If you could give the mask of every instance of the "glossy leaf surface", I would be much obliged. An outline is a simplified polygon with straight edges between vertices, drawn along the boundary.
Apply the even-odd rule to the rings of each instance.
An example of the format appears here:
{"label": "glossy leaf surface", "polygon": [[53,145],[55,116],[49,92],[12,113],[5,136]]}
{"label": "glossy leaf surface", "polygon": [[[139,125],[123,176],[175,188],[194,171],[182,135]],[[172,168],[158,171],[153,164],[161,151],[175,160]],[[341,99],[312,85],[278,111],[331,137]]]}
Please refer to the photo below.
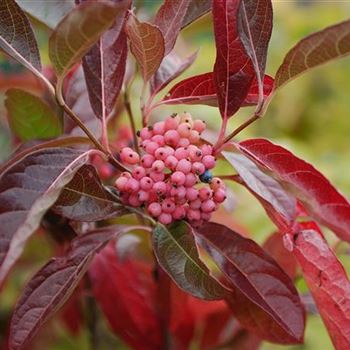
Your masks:
{"label": "glossy leaf surface", "polygon": [[12,131],[15,135],[23,141],[26,141],[34,139],[44,139],[56,137],[60,135],[62,130],[61,123],[57,116],[49,105],[37,96],[23,90],[17,89],[9,89],[6,93],[6,97],[5,104],[8,114],[9,123]]}
{"label": "glossy leaf surface", "polygon": [[158,223],[153,232],[153,245],[155,254],[160,265],[172,278],[179,287],[185,291],[201,299],[211,300],[222,299],[225,292],[225,290],[210,274],[209,270],[200,259],[198,253],[196,244],[189,225],[184,222],[174,223],[169,229]]}

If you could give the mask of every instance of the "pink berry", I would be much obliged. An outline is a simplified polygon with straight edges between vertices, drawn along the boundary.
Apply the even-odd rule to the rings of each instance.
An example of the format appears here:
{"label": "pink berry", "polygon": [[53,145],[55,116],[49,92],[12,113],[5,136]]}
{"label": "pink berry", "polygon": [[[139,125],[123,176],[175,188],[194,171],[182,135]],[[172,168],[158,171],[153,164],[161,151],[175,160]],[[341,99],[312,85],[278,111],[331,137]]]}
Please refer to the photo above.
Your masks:
{"label": "pink berry", "polygon": [[167,187],[166,183],[162,181],[159,181],[155,183],[154,182],[153,189],[158,195],[164,195],[167,191]]}
{"label": "pink berry", "polygon": [[180,147],[176,149],[174,155],[178,160],[184,159],[188,157],[189,155],[189,153],[187,149],[183,147]]}
{"label": "pink berry", "polygon": [[193,209],[197,210],[201,208],[202,202],[199,198],[193,201],[190,201],[189,205],[191,209]]}
{"label": "pink berry", "polygon": [[152,171],[151,171],[149,175],[154,182],[156,182],[163,181],[165,177],[165,174],[160,172]]}
{"label": "pink berry", "polygon": [[208,155],[212,155],[212,146],[207,144],[203,144],[205,145],[202,145],[201,149],[203,156]]}
{"label": "pink berry", "polygon": [[176,130],[179,124],[179,118],[175,118],[175,116],[170,116],[165,119],[165,129],[166,131],[171,130]]}
{"label": "pink berry", "polygon": [[167,153],[167,156],[174,155],[175,150],[171,146],[165,145],[164,147]]}
{"label": "pink berry", "polygon": [[120,194],[120,199],[123,204],[128,205],[129,205],[129,197],[130,197],[129,193],[125,192],[124,192]]}
{"label": "pink berry", "polygon": [[129,198],[129,204],[134,207],[140,207],[142,203],[139,199],[138,197],[138,193],[132,193]]}
{"label": "pink berry", "polygon": [[149,199],[149,192],[147,191],[141,190],[136,194],[138,194],[138,198],[140,202],[147,202]]}
{"label": "pink berry", "polygon": [[121,177],[127,177],[125,178],[130,179],[132,176],[129,172],[125,171],[126,172],[122,172],[120,176]]}
{"label": "pink berry", "polygon": [[203,212],[201,214],[201,219],[205,221],[209,221],[211,218],[212,214],[211,213],[207,213]]}
{"label": "pink berry", "polygon": [[168,154],[169,151],[165,148],[163,147],[158,147],[158,148],[155,152],[154,154],[156,158],[157,159],[161,160],[165,160],[167,158]]}
{"label": "pink berry", "polygon": [[128,180],[129,179],[123,176],[119,177],[115,182],[115,187],[120,191],[125,191],[125,187]]}
{"label": "pink berry", "polygon": [[185,183],[186,177],[184,173],[179,171],[175,171],[171,176],[171,179],[172,183],[173,183],[180,186],[181,185],[183,185]]}
{"label": "pink berry", "polygon": [[160,146],[164,146],[165,144],[164,136],[160,135],[156,135],[151,138],[152,141],[157,143]]}
{"label": "pink berry", "polygon": [[164,200],[162,204],[162,211],[165,213],[172,213],[175,209],[176,206],[175,205],[174,201],[171,199],[168,198]]}
{"label": "pink berry", "polygon": [[163,135],[165,130],[165,125],[164,121],[159,121],[161,122],[156,122],[153,126],[153,133],[156,135]]}
{"label": "pink berry", "polygon": [[186,210],[184,206],[177,206],[172,214],[173,219],[176,220],[181,220],[185,218],[186,216]]}
{"label": "pink berry", "polygon": [[191,187],[194,186],[197,182],[197,176],[195,174],[191,173],[187,174],[186,177],[185,184],[183,184],[187,187]]}
{"label": "pink berry", "polygon": [[211,197],[212,193],[212,191],[207,187],[202,187],[199,191],[199,198],[203,201],[207,200]]}
{"label": "pink berry", "polygon": [[197,189],[190,187],[191,188],[187,188],[186,193],[186,198],[190,201],[196,201],[194,200],[198,199],[199,195],[199,191]]}
{"label": "pink berry", "polygon": [[193,220],[200,220],[201,218],[201,214],[200,210],[196,209],[189,208],[187,212],[187,218],[192,221]]}
{"label": "pink berry", "polygon": [[153,132],[147,127],[146,127],[142,129],[140,133],[140,138],[143,140],[148,140],[153,136]]}
{"label": "pink berry", "polygon": [[194,146],[194,147],[189,148],[189,156],[191,160],[195,162],[196,161],[200,161],[202,158],[202,152],[198,147]]}
{"label": "pink berry", "polygon": [[172,221],[172,215],[167,213],[162,213],[158,218],[158,220],[161,224],[166,225],[171,223]]}
{"label": "pink berry", "polygon": [[143,167],[147,168],[151,168],[152,165],[155,160],[155,157],[149,154],[144,155],[141,159],[141,163],[143,166]]}
{"label": "pink berry", "polygon": [[149,177],[143,177],[140,181],[140,186],[142,190],[148,191],[152,189],[154,183],[152,179]]}
{"label": "pink berry", "polygon": [[201,209],[202,211],[207,213],[215,211],[216,207],[215,202],[213,200],[207,199],[209,200],[204,201],[201,206]]}
{"label": "pink berry", "polygon": [[218,188],[214,193],[213,198],[215,202],[220,203],[224,202],[226,198],[226,191],[222,188]]}
{"label": "pink berry", "polygon": [[187,123],[190,124],[191,128],[193,124],[193,120],[191,114],[187,112],[184,112],[184,113],[180,115],[181,121],[179,122],[183,123]]}
{"label": "pink berry", "polygon": [[225,185],[223,181],[219,178],[217,177],[213,177],[213,178],[210,183],[210,185],[211,189],[215,191],[219,189],[220,188],[221,188],[225,189]]}
{"label": "pink berry", "polygon": [[145,168],[142,167],[142,166],[138,166],[133,169],[132,174],[135,179],[139,180],[144,177],[146,176],[146,172]]}
{"label": "pink berry", "polygon": [[153,163],[152,167],[152,171],[153,170],[156,172],[161,172],[163,171],[165,166],[163,161],[161,160],[157,160]]}
{"label": "pink berry", "polygon": [[172,156],[168,156],[165,160],[165,166],[169,169],[173,171],[174,169],[175,171],[178,161],[178,159],[174,156],[170,155]]}
{"label": "pink berry", "polygon": [[158,143],[153,141],[151,141],[148,143],[147,144],[144,149],[145,149],[145,150],[148,154],[152,154],[152,156],[159,147]]}
{"label": "pink berry", "polygon": [[176,169],[176,170],[184,173],[185,174],[191,173],[192,163],[186,159],[180,159],[178,163]]}
{"label": "pink berry", "polygon": [[188,138],[180,138],[180,139],[177,146],[180,147],[188,147],[190,144],[190,142]]}
{"label": "pink berry", "polygon": [[149,205],[147,209],[151,216],[156,217],[157,217],[162,214],[162,209],[160,204],[156,202],[154,202]]}
{"label": "pink berry", "polygon": [[137,192],[139,190],[140,186],[140,185],[139,181],[133,178],[129,178],[125,186],[125,191],[130,192]]}
{"label": "pink berry", "polygon": [[193,129],[197,131],[199,134],[203,132],[206,128],[206,125],[204,121],[200,120],[199,121],[198,119],[194,121],[193,125]]}
{"label": "pink berry", "polygon": [[181,138],[188,138],[190,135],[191,129],[191,125],[188,123],[182,123],[178,126],[177,130]]}
{"label": "pink berry", "polygon": [[175,130],[168,130],[164,135],[164,137],[165,143],[173,147],[176,147],[180,139],[180,137],[179,133]]}
{"label": "pink berry", "polygon": [[200,138],[199,132],[195,130],[191,130],[189,137],[189,139],[190,143],[195,144],[199,142]]}
{"label": "pink berry", "polygon": [[204,173],[206,169],[205,168],[204,164],[199,162],[194,162],[192,165],[192,172],[195,174],[200,175]]}
{"label": "pink berry", "polygon": [[215,167],[215,165],[216,161],[214,156],[210,155],[207,155],[202,158],[202,162],[204,165],[206,169],[211,169]]}
{"label": "pink berry", "polygon": [[171,188],[170,193],[171,196],[177,199],[180,199],[185,198],[187,191],[185,187],[183,186],[178,186],[180,187]]}

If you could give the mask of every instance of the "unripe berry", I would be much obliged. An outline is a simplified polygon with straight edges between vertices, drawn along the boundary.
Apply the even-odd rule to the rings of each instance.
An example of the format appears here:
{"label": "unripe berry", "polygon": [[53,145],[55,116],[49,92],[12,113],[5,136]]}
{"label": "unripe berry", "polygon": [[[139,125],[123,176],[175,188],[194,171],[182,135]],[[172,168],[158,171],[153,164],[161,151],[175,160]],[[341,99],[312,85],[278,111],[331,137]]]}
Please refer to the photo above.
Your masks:
{"label": "unripe berry", "polygon": [[179,160],[187,158],[189,156],[189,152],[186,148],[182,147],[180,147],[176,149],[174,153],[174,156]]}
{"label": "unripe berry", "polygon": [[190,221],[199,220],[201,219],[201,214],[200,210],[196,209],[189,208],[187,212],[187,217]]}
{"label": "unripe berry", "polygon": [[205,144],[201,146],[201,149],[203,156],[208,155],[212,155],[213,150],[211,145]]}
{"label": "unripe berry", "polygon": [[149,177],[143,177],[140,181],[140,186],[142,190],[148,191],[152,189],[154,183],[152,179]]}
{"label": "unripe berry", "polygon": [[195,130],[191,130],[189,137],[189,139],[190,143],[195,144],[199,142],[200,138],[199,132]]}
{"label": "unripe berry", "polygon": [[187,174],[186,177],[185,184],[183,184],[187,187],[193,187],[197,182],[197,178],[195,174],[191,173]]}
{"label": "unripe berry", "polygon": [[163,171],[165,166],[163,161],[161,160],[157,160],[153,163],[152,167],[152,171],[153,170],[156,172],[161,172]]}
{"label": "unripe berry", "polygon": [[160,172],[152,171],[151,171],[149,175],[154,182],[156,182],[163,181],[165,177],[165,174]]}
{"label": "unripe berry", "polygon": [[177,199],[180,199],[185,198],[187,191],[185,187],[183,186],[178,186],[180,187],[171,188],[170,193],[171,196]]}
{"label": "unripe berry", "polygon": [[209,188],[205,187],[202,187],[199,191],[199,197],[202,201],[206,201],[207,200],[211,197],[212,193],[212,192]]}
{"label": "unripe berry", "polygon": [[173,183],[180,186],[181,184],[182,186],[185,182],[186,178],[185,174],[179,171],[175,171],[171,176],[171,179],[172,183]]}
{"label": "unripe berry", "polygon": [[161,181],[154,183],[153,188],[154,191],[159,195],[164,195],[167,191],[167,186],[165,182]]}
{"label": "unripe berry", "polygon": [[121,177],[127,177],[125,178],[130,179],[132,176],[129,172],[125,171],[126,172],[122,172],[120,176]]}
{"label": "unripe berry", "polygon": [[168,156],[165,160],[165,166],[171,170],[174,171],[176,168],[178,161],[178,159],[174,156],[170,155],[172,156]]}
{"label": "unripe berry", "polygon": [[145,151],[149,154],[152,154],[152,156],[159,147],[158,143],[153,141],[149,141],[151,142],[147,143],[145,147],[144,146]]}
{"label": "unripe berry", "polygon": [[166,151],[167,156],[174,155],[175,150],[174,149],[174,148],[168,145],[165,145],[164,147]]}
{"label": "unripe berry", "polygon": [[212,214],[210,213],[202,212],[201,215],[201,219],[205,221],[209,221],[211,218]]}
{"label": "unripe berry", "polygon": [[202,152],[198,147],[194,146],[194,147],[189,148],[189,156],[191,160],[195,162],[197,161],[201,161],[202,157]]}
{"label": "unripe berry", "polygon": [[155,157],[149,154],[144,155],[141,159],[141,163],[143,167],[147,168],[151,168],[152,165],[155,160]]}
{"label": "unripe berry", "polygon": [[179,118],[177,118],[174,116],[170,116],[165,119],[165,129],[166,131],[171,130],[176,130],[179,124]]}
{"label": "unripe berry", "polygon": [[173,147],[175,147],[177,146],[180,139],[180,137],[179,133],[175,130],[168,130],[164,135],[164,139],[165,143]]}
{"label": "unripe berry", "polygon": [[176,220],[181,220],[185,218],[186,216],[186,210],[184,206],[177,206],[172,214],[173,219]]}
{"label": "unripe berry", "polygon": [[153,133],[156,135],[163,135],[165,131],[165,125],[164,121],[158,121],[160,122],[156,122],[153,126]]}
{"label": "unripe berry", "polygon": [[176,207],[174,201],[172,199],[166,198],[162,203],[162,211],[165,213],[170,213],[174,212],[174,211]]}
{"label": "unripe berry", "polygon": [[181,123],[177,129],[178,132],[181,138],[189,138],[191,130],[191,125],[188,123]]}
{"label": "unripe berry", "polygon": [[140,136],[142,140],[147,140],[151,139],[152,135],[153,137],[153,132],[148,128],[147,127],[143,128],[140,132]]}
{"label": "unripe berry", "polygon": [[119,177],[115,182],[115,187],[120,191],[125,191],[125,187],[127,182],[128,182],[128,178],[127,178],[123,176]]}
{"label": "unripe berry", "polygon": [[147,209],[150,215],[154,217],[158,217],[162,213],[162,209],[160,204],[156,202],[154,202],[149,205]]}
{"label": "unripe berry", "polygon": [[190,142],[188,138],[180,138],[180,139],[177,146],[180,147],[188,147],[190,144]]}
{"label": "unripe berry", "polygon": [[191,172],[192,166],[191,162],[186,159],[180,159],[178,163],[176,169],[176,170],[185,173],[183,174],[187,174]]}
{"label": "unripe berry", "polygon": [[158,220],[161,224],[166,225],[171,223],[172,221],[172,215],[167,213],[162,213],[158,218]]}
{"label": "unripe berry", "polygon": [[145,168],[141,167],[143,166],[138,166],[133,169],[132,174],[135,179],[139,180],[146,176],[146,172]]}
{"label": "unripe berry", "polygon": [[197,175],[200,175],[204,173],[205,171],[205,167],[203,163],[198,162],[194,162],[192,165],[192,172]]}
{"label": "unripe berry", "polygon": [[138,193],[132,193],[129,198],[129,204],[134,207],[140,207],[142,203],[141,202],[138,197]]}
{"label": "unripe berry", "polygon": [[191,128],[193,124],[193,120],[191,114],[187,112],[185,112],[180,115],[181,120],[180,118],[180,123],[186,123],[190,124]]}
{"label": "unripe berry", "polygon": [[194,200],[198,199],[199,195],[199,191],[197,189],[190,187],[191,188],[187,188],[186,192],[186,196],[187,200],[192,201],[196,201]]}
{"label": "unripe berry", "polygon": [[137,193],[139,201],[143,203],[143,202],[147,202],[149,199],[149,192],[147,191],[141,190]]}
{"label": "unripe berry", "polygon": [[206,128],[206,125],[204,121],[198,119],[194,121],[193,125],[193,129],[197,131],[199,134],[203,132]]}
{"label": "unripe berry", "polygon": [[192,201],[190,201],[189,205],[191,209],[193,209],[197,210],[201,208],[202,202],[198,197],[196,200]]}
{"label": "unripe berry", "polygon": [[209,200],[204,201],[201,206],[201,210],[206,213],[209,213],[215,211],[216,207],[216,206],[213,200],[207,199]]}
{"label": "unripe berry", "polygon": [[156,158],[156,159],[163,160],[163,161],[167,158],[168,154],[169,151],[165,148],[163,147],[161,147],[157,149],[154,154]]}
{"label": "unripe berry", "polygon": [[206,169],[211,169],[215,167],[216,161],[214,156],[210,155],[207,155],[202,158],[202,162],[204,165]]}
{"label": "unripe berry", "polygon": [[164,147],[165,143],[164,136],[160,135],[156,135],[151,138],[152,141],[157,143],[158,145],[162,147],[163,145]]}
{"label": "unripe berry", "polygon": [[139,181],[133,178],[130,178],[125,185],[125,191],[130,192],[137,192],[139,190],[140,186],[140,185]]}
{"label": "unripe berry", "polygon": [[220,178],[216,177],[214,177],[210,183],[210,185],[211,189],[215,191],[219,189],[220,188],[225,189],[225,187],[226,187],[224,183]]}
{"label": "unripe berry", "polygon": [[218,188],[214,193],[213,198],[215,202],[220,203],[224,202],[226,198],[226,191],[222,188]]}

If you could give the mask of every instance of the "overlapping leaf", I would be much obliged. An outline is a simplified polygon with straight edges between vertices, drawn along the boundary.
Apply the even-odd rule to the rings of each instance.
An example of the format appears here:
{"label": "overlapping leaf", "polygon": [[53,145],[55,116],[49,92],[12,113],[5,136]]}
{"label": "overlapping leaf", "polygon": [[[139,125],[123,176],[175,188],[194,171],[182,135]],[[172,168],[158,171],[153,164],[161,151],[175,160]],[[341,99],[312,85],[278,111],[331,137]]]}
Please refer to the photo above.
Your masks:
{"label": "overlapping leaf", "polygon": [[[94,46],[83,58],[83,66],[91,105],[97,117],[101,119],[105,120],[112,110],[115,104],[121,88],[124,76],[126,63],[127,51],[127,46],[126,35],[123,30],[126,12],[130,5],[130,0],[125,0],[121,1],[113,1],[121,8],[116,16],[114,25],[109,30],[105,32]],[[79,4],[87,1],[78,0]]]}
{"label": "overlapping leaf", "polygon": [[20,89],[9,89],[6,93],[5,105],[7,109],[9,122],[12,131],[17,137],[23,141],[26,141],[34,139],[44,139],[56,137],[61,134],[61,122],[48,104],[35,95]]}
{"label": "overlapping leaf", "polygon": [[28,238],[38,228],[41,219],[47,210],[54,204],[63,188],[73,177],[80,167],[88,161],[91,151],[84,151],[65,148],[51,148],[34,152],[17,162],[4,173],[0,179],[0,225],[1,229],[0,236],[0,283],[4,279],[9,270],[20,255]]}
{"label": "overlapping leaf", "polygon": [[200,259],[195,241],[190,228],[185,222],[174,223],[169,229],[159,223],[153,230],[153,244],[155,254],[160,265],[172,278],[179,287],[185,291],[201,299],[212,300],[222,299],[225,293],[225,289],[211,276],[208,269]]}
{"label": "overlapping leaf", "polygon": [[37,75],[40,75],[41,67],[40,57],[38,48],[34,34],[29,21],[21,9],[14,0],[2,0],[0,3],[0,48],[24,65],[27,68]]}
{"label": "overlapping leaf", "polygon": [[[202,104],[212,106],[218,106],[218,102],[213,79],[213,73],[206,73],[188,78],[176,84],[168,93],[163,100],[166,104]],[[248,106],[257,104],[259,95],[257,82],[255,78],[246,97],[241,106]],[[263,89],[265,98],[272,92],[273,86],[273,78],[265,74],[264,81],[264,85]]]}
{"label": "overlapping leaf", "polygon": [[66,74],[91,48],[98,40],[101,34],[111,26],[115,18],[124,8],[124,6],[118,6],[108,1],[101,1],[97,2],[89,2],[81,4],[68,13],[57,26],[55,30],[52,34],[49,41],[49,55],[52,63],[60,79],[62,79]]}
{"label": "overlapping leaf", "polygon": [[304,277],[315,301],[318,309],[332,339],[335,349],[348,349],[350,346],[350,282],[343,267],[335,255],[332,251],[316,226],[308,223],[303,223],[295,233],[293,253],[302,269]]}
{"label": "overlapping leaf", "polygon": [[147,82],[155,72],[156,72],[160,65],[164,56],[165,48],[164,39],[162,33],[158,27],[146,22],[141,22],[132,14],[128,19],[126,26],[127,35],[130,41],[130,48],[138,63],[139,64],[144,81]]}
{"label": "overlapping leaf", "polygon": [[174,46],[181,27],[182,22],[187,11],[189,5],[191,1],[189,0],[165,0],[164,2],[158,11],[154,21],[155,25],[160,29],[163,35],[165,48],[164,55],[166,55],[172,50]]}
{"label": "overlapping leaf", "polygon": [[[196,230],[196,234],[203,246],[211,256],[221,270],[237,290],[227,296],[229,303],[233,307],[233,311],[236,316],[250,330],[266,339],[284,343],[297,343],[302,341],[305,323],[304,310],[297,291],[289,277],[271,257],[258,245],[253,241],[244,237],[224,226],[216,223],[206,223]],[[257,322],[261,322],[260,316],[269,323],[262,322],[264,329],[250,325],[246,322],[250,315],[247,311],[241,312],[235,308],[236,304],[241,304],[241,311],[243,307],[256,311],[255,315]],[[265,325],[277,328],[275,333]]]}
{"label": "overlapping leaf", "polygon": [[290,50],[284,59],[276,74],[275,87],[278,88],[303,73],[313,68],[326,63],[332,60],[343,57],[350,54],[350,20],[347,20],[310,35],[299,42]]}
{"label": "overlapping leaf", "polygon": [[105,190],[97,173],[94,167],[90,165],[83,165],[77,172],[74,177],[64,188],[53,208],[54,211],[62,216],[75,221],[91,222],[119,216],[128,213],[121,204],[116,203],[112,196]]}
{"label": "overlapping leaf", "polygon": [[210,11],[211,7],[211,0],[191,0],[188,6],[186,14],[184,17],[182,21],[182,25],[181,27],[183,28],[187,26],[196,20]]}
{"label": "overlapping leaf", "polygon": [[197,52],[190,56],[185,59],[182,59],[174,53],[168,54],[163,60],[159,68],[156,72],[152,77],[150,81],[151,89],[151,93],[154,94],[158,92],[167,86],[171,81],[175,79],[183,72],[192,65],[197,56]]}
{"label": "overlapping leaf", "polygon": [[10,348],[14,350],[22,349],[25,345],[35,334],[45,321],[46,321],[58,310],[72,293],[82,277],[87,270],[95,253],[101,249],[104,245],[118,233],[126,229],[113,227],[94,231],[81,236],[74,240],[68,253],[62,257],[52,258],[45,266],[40,269],[25,287],[21,297],[16,306],[11,322],[9,342]]}
{"label": "overlapping leaf", "polygon": [[[256,164],[246,157],[240,154],[232,152],[225,152],[222,153],[229,163],[235,168],[243,182],[244,185],[258,198],[266,210],[274,219],[287,226],[287,227],[293,223],[296,217],[296,202],[295,198],[286,192],[286,191],[276,180],[259,169]],[[274,213],[270,211],[270,205],[279,215],[279,217],[274,217]]]}
{"label": "overlapping leaf", "polygon": [[70,11],[74,8],[74,0],[52,0],[48,1],[28,0],[16,0],[20,7],[34,18],[48,26],[50,29],[54,29],[63,17]]}
{"label": "overlapping leaf", "polygon": [[310,164],[297,157],[289,151],[264,139],[250,139],[236,145],[239,150],[253,160],[256,164],[260,166],[271,174],[289,189],[303,204],[308,212],[330,228],[343,240],[350,241],[350,204],[333,186],[325,177]]}

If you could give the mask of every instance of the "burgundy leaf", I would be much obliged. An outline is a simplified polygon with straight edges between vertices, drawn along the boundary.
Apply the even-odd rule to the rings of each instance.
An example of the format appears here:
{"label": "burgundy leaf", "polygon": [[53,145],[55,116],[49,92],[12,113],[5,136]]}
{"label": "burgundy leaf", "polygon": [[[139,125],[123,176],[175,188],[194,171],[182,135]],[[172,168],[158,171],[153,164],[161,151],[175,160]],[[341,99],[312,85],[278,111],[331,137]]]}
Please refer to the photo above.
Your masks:
{"label": "burgundy leaf", "polygon": [[182,59],[174,53],[171,53],[165,56],[160,66],[156,72],[152,77],[150,81],[151,89],[151,93],[155,94],[166,87],[171,81],[175,79],[183,72],[189,67],[190,67],[195,60],[198,52],[196,52],[185,59]]}
{"label": "burgundy leaf", "polygon": [[[176,84],[168,93],[163,100],[166,104],[202,104],[212,106],[218,106],[217,98],[213,80],[213,73],[206,73],[188,78]],[[248,94],[243,102],[242,106],[250,106],[258,103],[258,88],[256,79],[254,79]],[[264,81],[264,95],[265,99],[272,91],[273,85],[273,78],[265,74]]]}
{"label": "burgundy leaf", "polygon": [[260,201],[269,214],[271,213],[270,206],[279,214],[279,218],[275,217],[276,221],[278,218],[280,223],[288,227],[293,223],[296,217],[296,201],[294,197],[287,193],[285,189],[276,180],[259,169],[256,164],[243,155],[232,152],[225,152],[227,151],[221,153],[238,173],[244,184]]}
{"label": "burgundy leaf", "polygon": [[230,343],[230,349],[233,350],[259,350],[261,346],[262,340],[253,334],[243,329],[236,334],[234,338]]}
{"label": "burgundy leaf", "polygon": [[15,163],[0,177],[0,224],[1,228],[0,237],[0,284],[10,269],[22,252],[26,241],[34,231],[38,228],[41,219],[45,213],[55,202],[64,186],[72,179],[74,175],[88,160],[90,154],[95,151],[84,151],[65,148],[52,148],[38,151],[30,154],[26,157]]}
{"label": "burgundy leaf", "polygon": [[0,48],[24,65],[27,68],[37,75],[41,75],[41,65],[39,52],[36,40],[32,28],[28,19],[21,9],[14,0],[2,0],[0,3]]}
{"label": "burgundy leaf", "polygon": [[236,144],[236,147],[244,154],[248,156],[257,164],[274,176],[294,194],[302,203],[308,212],[331,229],[342,239],[350,242],[350,207],[349,203],[333,186],[325,177],[310,164],[297,157],[289,151],[264,139],[252,139]]}
{"label": "burgundy leaf", "polygon": [[255,75],[254,66],[250,58],[247,54],[239,36],[238,25],[239,17],[240,1],[217,0],[212,3],[213,20],[216,46],[216,59],[214,67],[214,83],[221,115],[224,120],[232,116],[241,106],[249,90]]}
{"label": "burgundy leaf", "polygon": [[57,25],[62,18],[70,11],[74,8],[74,0],[52,0],[48,1],[28,0],[16,0],[20,7],[30,15],[39,21],[43,23],[53,30]]}
{"label": "burgundy leaf", "polygon": [[113,331],[135,350],[161,350],[161,335],[155,306],[156,298],[156,286],[154,282],[152,267],[148,264],[133,260],[127,257],[123,259],[117,256],[115,248],[110,244],[96,256],[89,270],[94,295],[109,323]]}
{"label": "burgundy leaf", "polygon": [[263,82],[268,46],[272,31],[272,25],[273,16],[271,0],[244,0],[240,2],[240,6],[238,14],[238,30],[240,39],[244,47],[254,66],[258,88],[258,95],[260,90],[259,102],[262,103],[263,99]]}
{"label": "burgundy leaf", "polygon": [[[126,63],[127,51],[127,46],[126,35],[123,29],[124,27],[126,12],[130,5],[130,0],[125,0],[121,1],[114,1],[121,9],[116,16],[114,25],[102,35],[96,44],[92,48],[83,58],[83,66],[91,105],[97,117],[106,121],[108,115],[110,114],[115,104],[121,88],[124,76]],[[86,2],[86,0],[77,0],[78,3]]]}
{"label": "burgundy leaf", "polygon": [[146,83],[156,71],[160,65],[164,56],[165,48],[164,39],[162,33],[158,27],[146,22],[140,22],[134,15],[130,15],[126,25],[126,30],[130,43],[130,48],[138,63],[141,69],[142,77]]}
{"label": "burgundy leaf", "polygon": [[163,35],[164,40],[165,50],[164,55],[166,55],[173,49],[178,35],[181,28],[182,22],[189,6],[190,0],[165,0],[164,2],[158,11],[154,21],[154,23],[161,31]]}
{"label": "burgundy leaf", "polygon": [[350,282],[343,267],[327,244],[320,231],[307,224],[301,223],[298,230],[295,234],[293,252],[302,269],[304,277],[323,320],[328,330],[335,348],[341,350],[350,349]]}
{"label": "burgundy leaf", "polygon": [[111,239],[119,232],[123,232],[125,228],[117,228],[113,227],[94,231],[83,235],[72,241],[71,248],[65,256],[53,258],[43,267],[39,270],[25,287],[21,297],[16,305],[11,322],[10,330],[9,345],[12,350],[22,349],[25,344],[32,338],[45,321],[47,321],[64,303],[72,293],[84,274],[87,270],[95,253],[99,250]]}
{"label": "burgundy leaf", "polygon": [[231,306],[239,300],[246,306],[251,303],[252,309],[256,309],[258,314],[270,320],[274,327],[280,329],[276,335],[267,327],[265,331],[260,331],[245,324],[244,312],[240,314],[233,306],[233,311],[242,324],[263,338],[284,343],[297,343],[302,341],[305,323],[305,314],[298,293],[289,277],[273,259],[258,245],[253,241],[244,237],[224,226],[216,223],[205,223],[195,232],[200,242],[236,289],[232,295],[228,295],[228,299]]}
{"label": "burgundy leaf", "polygon": [[153,231],[153,242],[154,252],[160,265],[170,276],[179,287],[185,291],[199,298],[207,300],[213,300],[222,299],[225,293],[225,288],[211,276],[209,270],[200,259],[196,244],[189,225],[184,222],[176,222],[168,229],[161,224],[157,224]]}
{"label": "burgundy leaf", "polygon": [[122,205],[117,203],[109,193],[103,186],[95,168],[91,165],[83,165],[77,172],[71,181],[65,186],[53,208],[55,212],[66,218],[76,221],[93,222],[123,215],[127,213],[127,211]]}
{"label": "burgundy leaf", "polygon": [[332,60],[343,57],[350,54],[350,19],[332,26],[328,27],[323,30],[310,35],[303,39],[292,48],[287,54],[282,64],[279,68],[276,74],[275,87],[278,88],[303,73],[313,68],[326,63]]}
{"label": "burgundy leaf", "polygon": [[210,11],[211,7],[211,0],[191,0],[188,6],[186,14],[184,17],[182,21],[182,28],[186,27],[187,26],[196,20]]}

